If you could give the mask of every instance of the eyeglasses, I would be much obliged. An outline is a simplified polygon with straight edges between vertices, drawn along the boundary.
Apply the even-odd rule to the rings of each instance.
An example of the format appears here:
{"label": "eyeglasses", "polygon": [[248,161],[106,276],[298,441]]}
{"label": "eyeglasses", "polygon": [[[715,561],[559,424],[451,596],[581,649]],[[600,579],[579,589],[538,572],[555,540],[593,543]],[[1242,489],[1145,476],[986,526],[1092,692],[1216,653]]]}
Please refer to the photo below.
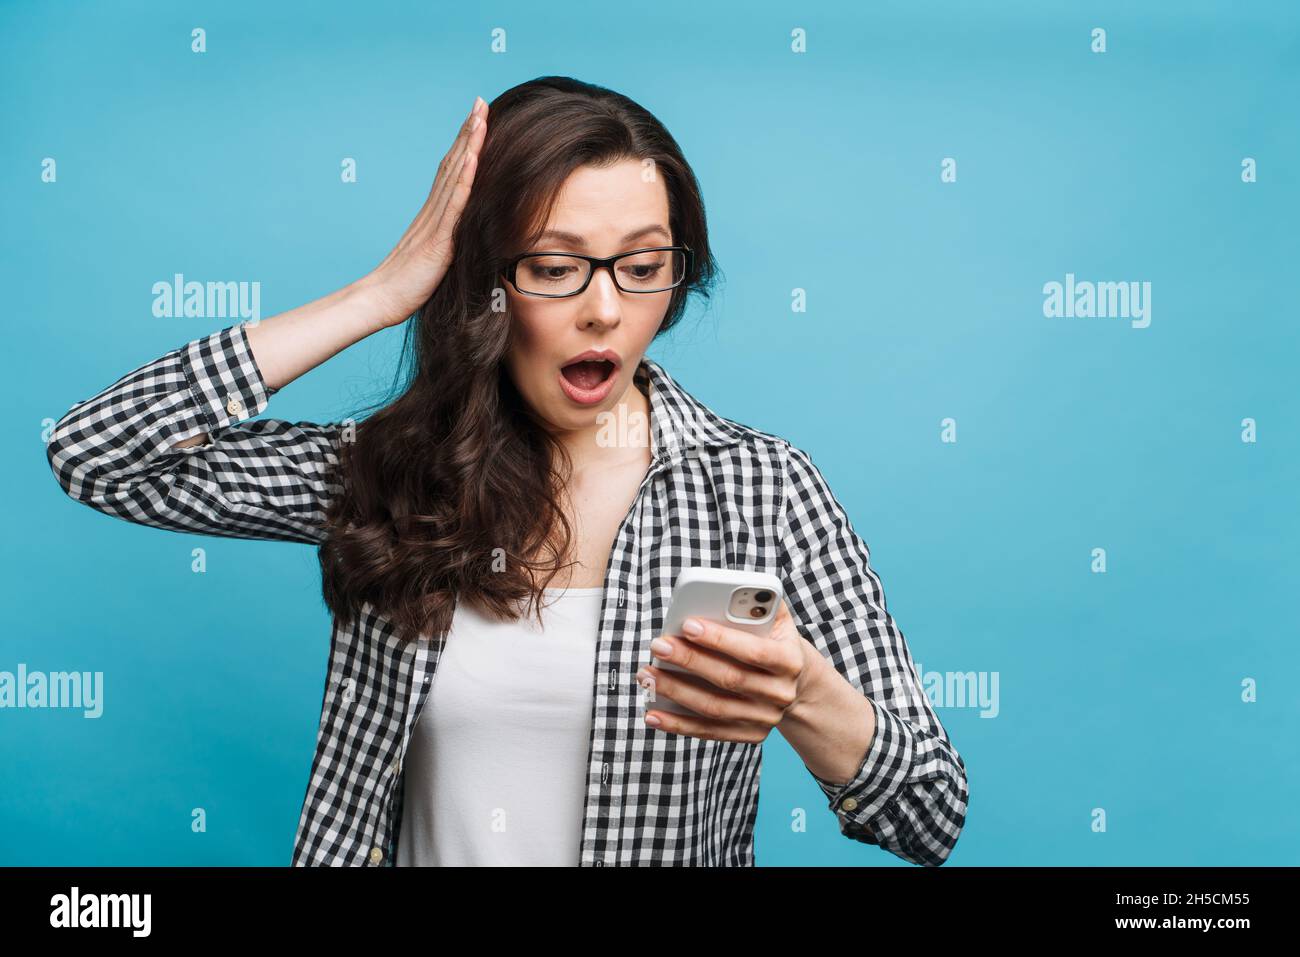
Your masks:
{"label": "eyeglasses", "polygon": [[606,258],[594,257],[565,252],[544,252],[521,254],[505,263],[505,277],[520,294],[539,297],[560,298],[581,294],[588,286],[596,268],[608,267],[617,287],[624,292],[643,294],[666,291],[680,285],[688,274],[693,255],[689,247],[680,245],[643,248]]}

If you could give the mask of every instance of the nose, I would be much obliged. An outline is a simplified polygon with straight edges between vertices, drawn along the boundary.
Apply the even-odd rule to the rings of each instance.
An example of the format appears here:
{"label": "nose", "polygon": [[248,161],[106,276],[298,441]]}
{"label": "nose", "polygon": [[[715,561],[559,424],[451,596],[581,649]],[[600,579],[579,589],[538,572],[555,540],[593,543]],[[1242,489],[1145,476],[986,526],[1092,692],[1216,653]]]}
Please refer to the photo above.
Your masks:
{"label": "nose", "polygon": [[621,293],[614,281],[610,267],[596,269],[590,280],[587,290],[582,294],[583,306],[580,315],[581,324],[585,327],[590,325],[617,326],[621,320]]}

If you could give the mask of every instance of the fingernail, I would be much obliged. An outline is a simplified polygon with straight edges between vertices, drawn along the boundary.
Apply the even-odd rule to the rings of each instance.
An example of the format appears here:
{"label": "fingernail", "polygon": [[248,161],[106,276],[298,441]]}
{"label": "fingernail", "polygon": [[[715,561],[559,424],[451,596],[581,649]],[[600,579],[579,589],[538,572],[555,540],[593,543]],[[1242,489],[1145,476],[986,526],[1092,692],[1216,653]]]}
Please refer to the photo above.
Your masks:
{"label": "fingernail", "polygon": [[648,714],[645,719],[646,724],[657,727],[661,724],[660,719],[655,714]]}
{"label": "fingernail", "polygon": [[696,636],[702,633],[703,628],[699,621],[692,618],[687,618],[682,626],[683,632],[688,635]]}
{"label": "fingernail", "polygon": [[651,641],[651,649],[658,654],[664,656],[670,655],[672,651],[672,644],[660,636]]}

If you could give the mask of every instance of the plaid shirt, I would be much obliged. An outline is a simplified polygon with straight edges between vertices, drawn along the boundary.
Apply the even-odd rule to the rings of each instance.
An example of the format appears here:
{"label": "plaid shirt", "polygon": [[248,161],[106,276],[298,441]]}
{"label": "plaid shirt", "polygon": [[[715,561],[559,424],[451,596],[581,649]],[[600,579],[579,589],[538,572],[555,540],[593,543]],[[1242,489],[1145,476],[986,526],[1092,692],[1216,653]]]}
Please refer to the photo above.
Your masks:
{"label": "plaid shirt", "polygon": [[[816,777],[842,834],[922,865],[942,865],[963,830],[968,794],[965,766],[921,688],[908,646],[889,612],[865,545],[808,455],[782,439],[719,417],[685,391],[655,362],[646,357],[635,373],[650,394],[653,461],[611,548],[600,618],[579,864],[752,865],[762,745],[698,739],[648,728],[635,671],[650,659],[649,642],[659,633],[677,574],[693,564],[765,571],[781,577],[797,628],[873,704],[875,737],[852,779],[839,785]],[[177,532],[319,544],[325,539],[324,506],[341,489],[331,470],[351,422],[323,424],[249,418],[262,412],[271,394],[252,355],[241,323],[194,340],[140,367],[63,415],[46,446],[50,467],[69,497],[121,519]],[[399,642],[386,618],[368,604],[351,627],[334,625],[315,753],[295,838],[291,864],[392,866],[401,822],[404,755],[416,720],[429,694],[443,641]],[[176,441],[207,431],[205,445],[175,450]]]}

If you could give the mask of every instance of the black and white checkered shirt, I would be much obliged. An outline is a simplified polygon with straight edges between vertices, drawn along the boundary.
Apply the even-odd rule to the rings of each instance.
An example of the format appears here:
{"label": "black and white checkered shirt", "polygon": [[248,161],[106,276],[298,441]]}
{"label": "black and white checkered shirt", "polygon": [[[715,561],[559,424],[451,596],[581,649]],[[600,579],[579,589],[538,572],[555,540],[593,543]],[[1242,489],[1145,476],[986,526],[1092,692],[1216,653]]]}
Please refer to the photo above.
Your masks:
{"label": "black and white checkered shirt", "polygon": [[[878,729],[857,773],[843,786],[817,778],[844,835],[918,864],[941,865],[955,845],[964,823],[969,791],[964,764],[922,690],[908,647],[889,612],[865,545],[808,455],[788,442],[715,415],[647,357],[635,374],[651,395],[653,461],[613,544],[602,602],[580,856],[581,865],[752,865],[762,745],[696,739],[648,728],[635,671],[650,659],[649,642],[659,634],[675,578],[688,565],[765,571],[780,576],[798,629],[873,704]],[[264,411],[271,393],[254,360],[242,325],[234,325],[183,345],[128,374],[94,397],[76,404],[55,426],[48,444],[49,465],[69,497],[124,520],[186,533],[321,544],[324,506],[340,489],[330,470],[349,422],[324,424],[248,418]],[[392,865],[401,824],[403,756],[432,684],[443,642],[398,642],[387,619],[369,605],[352,627],[334,627],[316,748],[291,858],[294,865]],[[207,431],[210,442],[177,450],[175,442]]]}

